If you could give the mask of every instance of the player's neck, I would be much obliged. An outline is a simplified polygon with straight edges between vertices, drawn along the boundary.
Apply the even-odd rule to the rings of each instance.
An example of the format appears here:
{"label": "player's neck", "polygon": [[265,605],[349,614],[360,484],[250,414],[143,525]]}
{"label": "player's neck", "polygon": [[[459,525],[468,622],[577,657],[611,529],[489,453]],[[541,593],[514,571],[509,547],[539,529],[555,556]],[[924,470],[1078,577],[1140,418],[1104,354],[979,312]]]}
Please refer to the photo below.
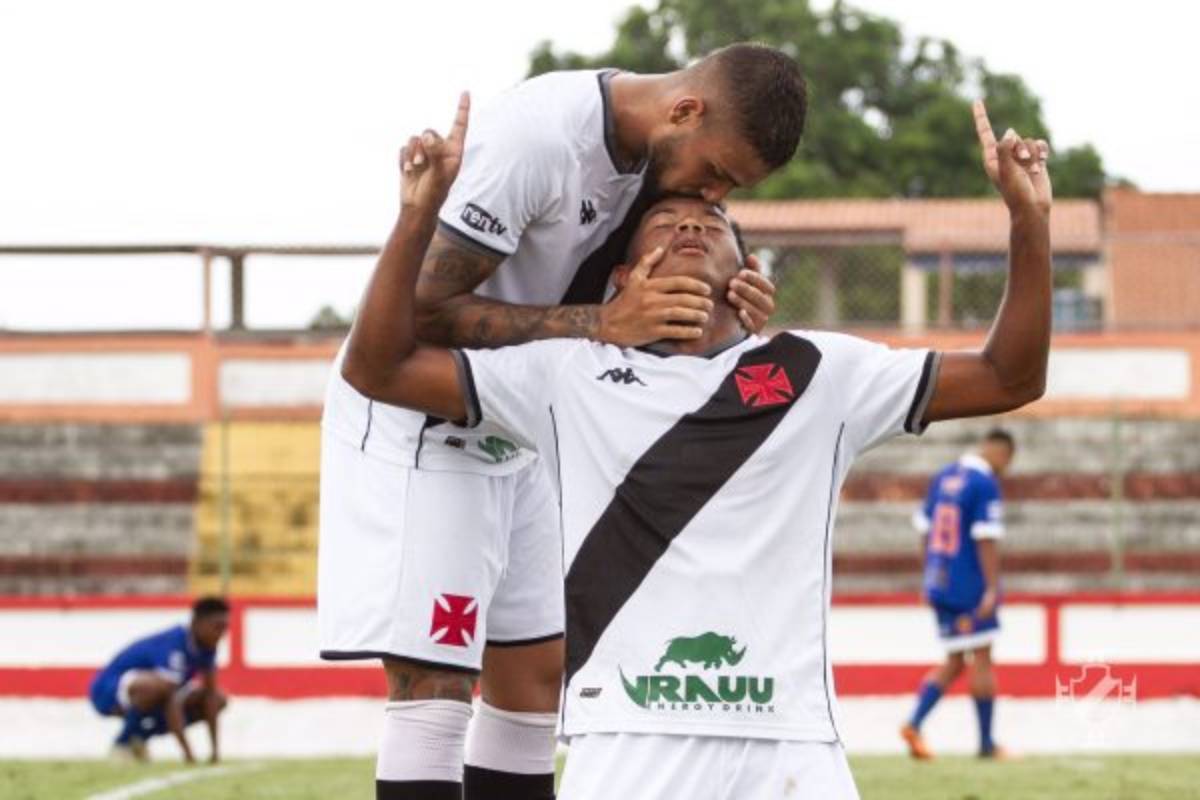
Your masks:
{"label": "player's neck", "polygon": [[640,75],[632,73],[620,73],[612,77],[609,88],[619,158],[624,162],[632,164],[641,162],[647,156],[651,131],[660,115],[658,110],[664,97],[669,95],[669,89],[673,84],[675,74],[655,75]]}
{"label": "player's neck", "polygon": [[745,331],[737,317],[735,309],[727,303],[719,302],[710,316],[710,321],[702,336],[693,340],[665,340],[655,343],[655,349],[680,355],[702,355],[711,353],[729,346],[744,337]]}

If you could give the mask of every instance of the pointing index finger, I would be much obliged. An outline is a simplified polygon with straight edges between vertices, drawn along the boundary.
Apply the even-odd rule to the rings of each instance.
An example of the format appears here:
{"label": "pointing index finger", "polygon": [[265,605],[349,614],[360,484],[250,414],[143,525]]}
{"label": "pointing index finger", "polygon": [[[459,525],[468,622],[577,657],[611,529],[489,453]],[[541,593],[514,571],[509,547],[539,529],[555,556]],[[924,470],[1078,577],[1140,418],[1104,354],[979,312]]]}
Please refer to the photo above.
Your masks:
{"label": "pointing index finger", "polygon": [[973,104],[973,114],[978,138],[982,147],[986,150],[994,149],[996,145],[996,140],[987,112],[985,104],[982,100],[976,100]]}
{"label": "pointing index finger", "polygon": [[468,121],[470,108],[470,93],[465,91],[460,94],[458,106],[456,112],[455,118],[448,136],[449,140],[460,144],[464,141],[468,125]]}

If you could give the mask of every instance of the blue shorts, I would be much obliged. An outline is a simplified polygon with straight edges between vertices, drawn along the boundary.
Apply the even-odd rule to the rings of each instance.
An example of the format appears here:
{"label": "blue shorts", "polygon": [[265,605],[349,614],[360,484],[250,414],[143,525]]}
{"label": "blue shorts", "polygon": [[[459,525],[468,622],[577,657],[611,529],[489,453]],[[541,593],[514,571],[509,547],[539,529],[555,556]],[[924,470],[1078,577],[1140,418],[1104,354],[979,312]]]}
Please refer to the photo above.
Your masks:
{"label": "blue shorts", "polygon": [[89,698],[95,710],[100,714],[106,716],[116,713],[123,713],[124,709],[121,706],[117,696],[121,673],[111,672],[107,670],[100,670],[93,679],[89,689]]}
{"label": "blue shorts", "polygon": [[982,618],[977,615],[974,609],[964,610],[934,603],[933,607],[936,617],[940,639],[947,652],[959,652],[991,644],[1000,630],[999,615],[999,604],[990,617]]}

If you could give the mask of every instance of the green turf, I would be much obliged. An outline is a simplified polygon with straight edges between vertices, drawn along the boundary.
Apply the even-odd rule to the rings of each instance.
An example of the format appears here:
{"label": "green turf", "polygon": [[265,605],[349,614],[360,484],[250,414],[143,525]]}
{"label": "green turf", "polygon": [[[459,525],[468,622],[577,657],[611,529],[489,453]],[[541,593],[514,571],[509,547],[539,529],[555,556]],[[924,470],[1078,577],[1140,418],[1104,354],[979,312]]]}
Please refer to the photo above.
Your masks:
{"label": "green turf", "polygon": [[913,800],[1161,800],[1183,798],[1200,798],[1200,758],[1194,755],[1152,756],[1079,756],[1033,757],[1006,762],[982,762],[976,758],[946,757],[930,762],[915,762],[906,757],[860,757],[851,759],[851,765],[863,800],[885,800],[889,798],[909,798]]}
{"label": "green turf", "polygon": [[[857,757],[850,760],[863,800],[1043,800],[1152,800],[1200,797],[1200,759],[1193,755],[1173,756],[1080,756],[1038,757],[1003,763],[988,763],[969,758],[946,757],[931,763],[915,763],[903,757]],[[231,762],[240,772],[207,778],[147,795],[148,800],[263,800],[271,799],[314,800],[329,798],[371,798],[373,794],[373,762],[368,759],[314,759]],[[94,761],[0,761],[0,798],[7,800],[76,800],[150,777],[184,770],[181,764],[169,762],[145,766]]]}

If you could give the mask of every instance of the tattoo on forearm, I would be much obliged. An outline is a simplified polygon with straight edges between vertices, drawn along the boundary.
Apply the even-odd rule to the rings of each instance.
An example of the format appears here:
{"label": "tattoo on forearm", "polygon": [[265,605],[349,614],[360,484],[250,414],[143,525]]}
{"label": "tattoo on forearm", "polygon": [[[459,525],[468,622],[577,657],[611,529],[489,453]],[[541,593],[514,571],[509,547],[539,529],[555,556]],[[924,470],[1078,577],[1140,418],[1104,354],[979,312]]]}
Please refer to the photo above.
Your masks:
{"label": "tattoo on forearm", "polygon": [[599,328],[599,307],[592,305],[540,307],[513,305],[469,294],[454,297],[427,311],[423,318],[419,334],[425,341],[449,347],[497,347],[524,343],[532,340],[558,337],[575,338],[595,338]]}
{"label": "tattoo on forearm", "polygon": [[498,263],[495,258],[468,250],[452,242],[437,238],[431,246],[420,274],[417,288],[419,337],[429,343],[454,347],[498,347],[552,337],[595,338],[599,327],[599,307],[592,305],[562,306],[527,306],[508,304],[471,293],[492,274]]}
{"label": "tattoo on forearm", "polygon": [[565,306],[543,307],[519,306],[478,298],[470,298],[461,309],[460,321],[474,320],[472,325],[459,327],[456,338],[458,346],[479,347],[496,347],[522,343],[538,339],[561,337],[572,338],[587,338],[595,336],[599,322],[599,310],[597,306]]}

